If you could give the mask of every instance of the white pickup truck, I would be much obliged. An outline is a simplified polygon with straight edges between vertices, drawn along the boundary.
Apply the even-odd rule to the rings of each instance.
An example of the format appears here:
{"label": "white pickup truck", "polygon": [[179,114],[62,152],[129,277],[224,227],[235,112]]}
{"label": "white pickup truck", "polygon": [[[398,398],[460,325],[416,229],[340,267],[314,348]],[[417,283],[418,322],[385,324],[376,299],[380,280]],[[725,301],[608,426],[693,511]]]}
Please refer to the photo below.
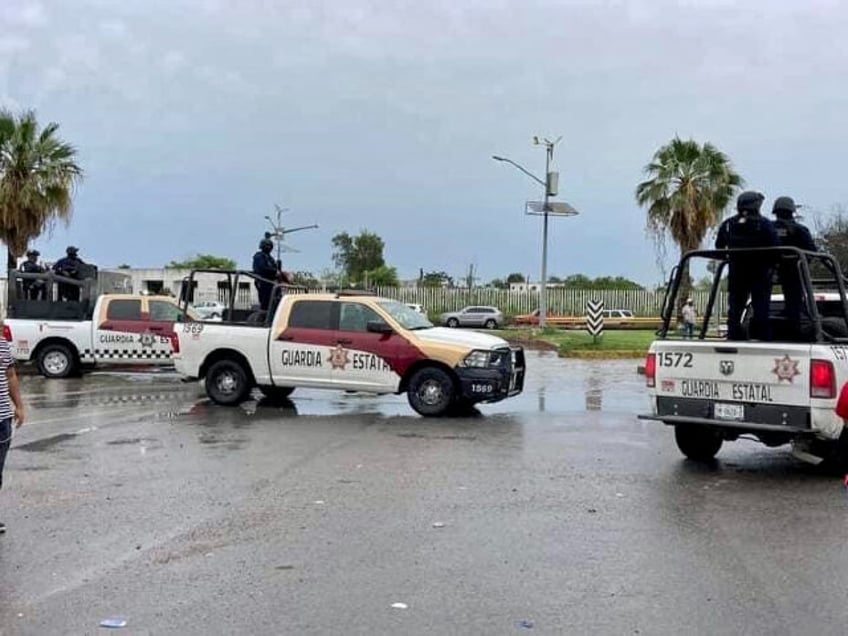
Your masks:
{"label": "white pickup truck", "polygon": [[[20,361],[34,361],[40,373],[48,378],[63,378],[80,372],[84,367],[112,365],[172,365],[172,341],[176,339],[173,323],[183,321],[184,313],[173,298],[165,296],[115,295],[99,295],[90,310],[86,301],[54,303],[47,301],[28,301],[29,315],[43,313],[40,318],[12,317],[6,319],[3,326],[3,336],[9,343],[14,357]],[[32,308],[43,302],[43,312],[36,311]]]}
{"label": "white pickup truck", "polygon": [[[772,447],[791,443],[794,456],[811,463],[830,462],[841,464],[847,459],[845,422],[836,409],[838,399],[848,381],[848,305],[843,281],[837,265],[830,256],[780,248],[780,257],[796,257],[803,291],[802,321],[788,320],[783,295],[772,296],[769,318],[772,336],[770,341],[727,340],[709,331],[710,316],[719,293],[721,275],[734,250],[692,252],[686,255],[672,275],[663,311],[664,325],[646,357],[645,374],[653,412],[639,417],[674,426],[676,443],[683,454],[693,460],[708,461],[718,453],[724,441],[733,441],[746,434]],[[713,291],[696,339],[673,338],[672,327],[684,265],[700,257],[717,261]],[[835,274],[825,282],[831,292],[816,292],[817,281],[810,279],[810,267],[813,262]]]}
{"label": "white pickup truck", "polygon": [[522,392],[525,372],[523,351],[492,335],[434,327],[425,317],[400,302],[363,294],[282,294],[283,288],[277,287],[269,312],[227,309],[221,322],[188,322],[178,327],[174,359],[176,371],[190,379],[203,379],[208,396],[219,405],[235,405],[247,399],[255,386],[270,398],[286,398],[297,387],[354,391],[382,394],[406,393],[413,409],[423,416],[440,416],[462,406],[502,400]]}

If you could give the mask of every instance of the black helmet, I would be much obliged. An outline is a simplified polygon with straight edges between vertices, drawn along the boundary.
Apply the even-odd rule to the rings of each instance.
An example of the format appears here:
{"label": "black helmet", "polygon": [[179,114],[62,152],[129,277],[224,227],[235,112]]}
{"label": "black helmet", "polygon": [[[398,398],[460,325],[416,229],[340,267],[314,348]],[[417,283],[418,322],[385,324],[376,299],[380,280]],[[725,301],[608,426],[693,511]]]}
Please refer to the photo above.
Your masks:
{"label": "black helmet", "polygon": [[32,249],[34,250],[29,250],[26,252],[26,256],[29,257],[36,257],[40,256],[40,252],[37,250]]}
{"label": "black helmet", "polygon": [[78,252],[79,251],[77,247],[73,246],[69,246],[66,248],[66,252],[67,256],[76,256]]}
{"label": "black helmet", "polygon": [[745,191],[738,196],[737,201],[737,210],[742,213],[750,212],[751,213],[758,214],[763,201],[764,201],[764,197],[761,193],[753,191]]}
{"label": "black helmet", "polygon": [[269,238],[265,238],[260,241],[259,245],[259,249],[263,251],[269,251],[273,249],[273,243]]}
{"label": "black helmet", "polygon": [[785,196],[781,196],[776,199],[773,205],[773,209],[772,211],[776,216],[786,218],[791,218],[796,211],[796,206],[794,201],[791,197]]}

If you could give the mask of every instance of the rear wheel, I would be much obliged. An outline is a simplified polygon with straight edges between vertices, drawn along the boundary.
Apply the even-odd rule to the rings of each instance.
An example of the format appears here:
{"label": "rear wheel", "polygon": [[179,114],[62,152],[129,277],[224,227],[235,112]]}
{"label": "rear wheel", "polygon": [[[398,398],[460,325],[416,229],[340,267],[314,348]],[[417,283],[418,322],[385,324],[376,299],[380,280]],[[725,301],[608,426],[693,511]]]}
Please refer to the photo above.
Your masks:
{"label": "rear wheel", "polygon": [[45,345],[40,351],[37,358],[37,363],[40,373],[46,377],[51,378],[65,378],[77,372],[76,358],[68,345],[58,344]]}
{"label": "rear wheel", "polygon": [[287,400],[294,390],[294,387],[264,386],[258,388],[266,399],[277,402],[280,401]]}
{"label": "rear wheel", "polygon": [[234,360],[222,360],[213,364],[207,372],[205,380],[205,386],[207,394],[215,403],[227,406],[235,406],[246,400],[250,392],[251,388],[246,369],[238,362]]}
{"label": "rear wheel", "polygon": [[436,367],[425,367],[415,372],[409,382],[407,392],[408,400],[412,408],[421,415],[427,417],[438,417],[447,413],[455,402],[456,391],[453,379],[446,371]]}
{"label": "rear wheel", "polygon": [[459,323],[458,319],[454,318],[450,318],[447,322],[447,326],[451,328],[455,328],[459,327]]}
{"label": "rear wheel", "polygon": [[489,319],[485,322],[484,327],[487,329],[493,329],[497,328],[497,322],[493,319]]}
{"label": "rear wheel", "polygon": [[675,425],[675,440],[680,451],[690,460],[703,462],[712,460],[719,451],[723,443],[722,438],[714,431],[707,427],[688,425]]}

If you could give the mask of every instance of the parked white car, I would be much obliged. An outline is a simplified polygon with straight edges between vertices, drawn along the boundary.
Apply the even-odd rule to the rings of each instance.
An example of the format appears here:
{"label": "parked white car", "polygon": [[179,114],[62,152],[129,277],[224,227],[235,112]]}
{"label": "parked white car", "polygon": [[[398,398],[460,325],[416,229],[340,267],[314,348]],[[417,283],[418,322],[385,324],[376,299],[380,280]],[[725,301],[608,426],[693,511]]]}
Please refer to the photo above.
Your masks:
{"label": "parked white car", "polygon": [[195,312],[201,319],[208,320],[216,320],[221,319],[226,308],[225,304],[219,301],[202,301],[193,305]]}

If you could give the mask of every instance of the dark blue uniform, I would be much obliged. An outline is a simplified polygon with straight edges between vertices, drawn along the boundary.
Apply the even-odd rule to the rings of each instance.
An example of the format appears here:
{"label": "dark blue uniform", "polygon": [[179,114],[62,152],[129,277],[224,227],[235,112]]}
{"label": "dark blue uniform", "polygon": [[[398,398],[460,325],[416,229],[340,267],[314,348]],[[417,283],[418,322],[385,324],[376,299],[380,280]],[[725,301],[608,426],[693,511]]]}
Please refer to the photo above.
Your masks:
{"label": "dark blue uniform", "polygon": [[[46,299],[46,287],[44,282],[40,280],[22,280],[22,287],[24,295],[27,299]],[[20,267],[20,271],[24,273],[35,274],[41,274],[45,273],[44,267],[34,261],[26,260]]]}
{"label": "dark blue uniform", "polygon": [[[728,339],[735,340],[746,339],[741,324],[741,318],[749,297],[751,298],[753,313],[749,332],[754,339],[770,340],[770,331],[768,318],[773,260],[773,256],[765,254],[739,254],[730,256],[729,263],[728,286]],[[773,247],[778,245],[778,237],[773,223],[759,214],[750,212],[746,214],[739,213],[724,221],[720,227],[715,246],[719,249]]]}
{"label": "dark blue uniform", "polygon": [[[784,314],[792,330],[800,335],[800,323],[803,304],[803,293],[800,274],[798,267],[798,258],[791,256],[782,256],[778,265],[778,276],[784,296]],[[807,251],[816,252],[817,248],[808,229],[791,218],[778,218],[774,223],[780,245],[794,247]]]}
{"label": "dark blue uniform", "polygon": [[[253,273],[262,278],[272,281],[276,281],[278,277],[279,271],[278,264],[271,254],[260,250],[253,256]],[[268,309],[274,285],[270,282],[256,280],[255,284],[259,298],[260,307],[263,311]]]}
{"label": "dark blue uniform", "polygon": [[[77,257],[66,256],[62,258],[54,264],[53,269],[56,274],[69,278],[78,279],[82,278],[80,267],[84,262]],[[80,297],[80,288],[76,286],[65,283],[58,283],[58,289],[60,300],[75,301],[79,301]]]}

